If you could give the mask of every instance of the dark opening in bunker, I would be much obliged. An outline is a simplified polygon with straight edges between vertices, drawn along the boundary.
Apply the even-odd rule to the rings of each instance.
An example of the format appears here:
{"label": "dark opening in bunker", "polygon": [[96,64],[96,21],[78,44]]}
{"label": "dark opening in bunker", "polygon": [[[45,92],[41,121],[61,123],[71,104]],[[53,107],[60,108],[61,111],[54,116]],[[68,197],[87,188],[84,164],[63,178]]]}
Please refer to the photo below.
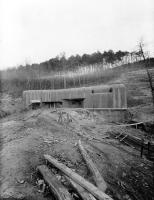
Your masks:
{"label": "dark opening in bunker", "polygon": [[32,109],[36,109],[40,107],[41,103],[41,101],[39,100],[31,100],[30,102],[31,104],[30,105]]}
{"label": "dark opening in bunker", "polygon": [[109,92],[113,92],[113,89],[111,88],[110,87]]}
{"label": "dark opening in bunker", "polygon": [[63,107],[72,108],[83,108],[84,106],[84,98],[77,98],[75,99],[63,99]]}
{"label": "dark opening in bunker", "polygon": [[36,109],[40,108],[40,103],[36,102],[37,103],[32,103],[31,106],[32,109]]}
{"label": "dark opening in bunker", "polygon": [[43,106],[45,107],[52,108],[61,108],[62,106],[62,102],[61,101],[57,101],[55,102],[43,102]]}

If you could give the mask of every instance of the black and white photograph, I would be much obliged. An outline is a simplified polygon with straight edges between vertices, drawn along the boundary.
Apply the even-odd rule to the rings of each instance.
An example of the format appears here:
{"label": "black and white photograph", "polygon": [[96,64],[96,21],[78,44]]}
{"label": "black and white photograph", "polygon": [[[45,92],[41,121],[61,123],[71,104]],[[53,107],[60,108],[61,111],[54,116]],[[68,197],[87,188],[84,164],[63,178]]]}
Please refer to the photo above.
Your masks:
{"label": "black and white photograph", "polygon": [[0,200],[154,200],[154,0],[0,0]]}

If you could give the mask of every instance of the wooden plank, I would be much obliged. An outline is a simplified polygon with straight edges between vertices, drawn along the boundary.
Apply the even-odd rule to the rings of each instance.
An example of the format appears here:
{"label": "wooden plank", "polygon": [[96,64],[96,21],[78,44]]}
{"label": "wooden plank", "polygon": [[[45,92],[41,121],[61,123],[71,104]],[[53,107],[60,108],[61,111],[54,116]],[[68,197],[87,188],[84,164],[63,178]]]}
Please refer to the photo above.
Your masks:
{"label": "wooden plank", "polygon": [[138,123],[126,124],[120,124],[115,126],[119,126],[124,127],[129,126],[135,126],[140,124],[144,124],[146,122],[136,122]]}
{"label": "wooden plank", "polygon": [[102,191],[91,183],[89,182],[85,179],[76,173],[74,172],[69,168],[65,165],[61,163],[51,156],[49,155],[44,155],[45,159],[50,163],[56,167],[60,170],[66,175],[81,186],[85,188],[87,190],[97,198],[100,200],[112,200],[112,198],[107,195]]}
{"label": "wooden plank", "polygon": [[82,187],[78,184],[74,182],[74,181],[69,178],[66,179],[70,182],[70,183],[72,187],[76,190],[80,197],[84,200],[96,200],[96,198],[88,192]]}
{"label": "wooden plank", "polygon": [[124,140],[128,135],[125,135],[121,140],[120,138],[120,142]]}
{"label": "wooden plank", "polygon": [[51,191],[58,200],[73,200],[73,199],[70,194],[67,190],[56,177],[51,171],[52,170],[49,170],[47,166],[43,165],[39,166],[38,165],[37,169],[42,175],[45,181],[49,186],[51,190]]}
{"label": "wooden plank", "polygon": [[119,135],[114,138],[118,139],[123,133],[120,133]]}
{"label": "wooden plank", "polygon": [[93,161],[91,160],[90,156],[89,156],[81,143],[81,142],[79,139],[78,145],[81,153],[88,167],[92,174],[96,184],[98,188],[104,192],[105,192],[106,188],[107,190],[107,185],[105,181],[101,175]]}

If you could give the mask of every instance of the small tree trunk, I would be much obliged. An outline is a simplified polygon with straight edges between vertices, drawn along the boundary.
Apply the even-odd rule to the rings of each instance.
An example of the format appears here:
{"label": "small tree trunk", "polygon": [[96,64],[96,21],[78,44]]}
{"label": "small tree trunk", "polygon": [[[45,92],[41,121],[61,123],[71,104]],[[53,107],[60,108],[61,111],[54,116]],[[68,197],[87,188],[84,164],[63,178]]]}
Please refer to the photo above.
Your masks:
{"label": "small tree trunk", "polygon": [[151,91],[152,96],[153,108],[154,106],[154,89],[152,83],[152,76],[149,71],[148,69],[149,63],[148,64],[144,54],[141,42],[140,44],[140,48],[141,54],[143,58],[145,66],[145,67],[147,74],[148,78]]}

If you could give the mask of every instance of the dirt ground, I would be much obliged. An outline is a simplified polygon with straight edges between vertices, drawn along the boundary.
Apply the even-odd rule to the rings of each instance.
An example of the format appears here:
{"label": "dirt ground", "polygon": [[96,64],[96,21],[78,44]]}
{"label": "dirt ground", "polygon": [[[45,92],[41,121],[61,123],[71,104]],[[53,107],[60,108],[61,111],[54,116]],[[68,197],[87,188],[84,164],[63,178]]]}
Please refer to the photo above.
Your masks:
{"label": "dirt ground", "polygon": [[79,139],[82,141],[88,153],[96,164],[100,172],[106,181],[108,188],[106,192],[108,194],[116,200],[126,199],[129,200],[154,200],[154,163],[146,158],[146,156],[140,157],[140,151],[137,149],[122,143],[111,134],[114,132],[120,133],[123,131],[143,137],[147,134],[144,131],[132,128],[120,128],[115,124],[106,124],[103,120],[103,116],[97,113],[90,113],[87,111],[82,109],[76,110],[70,110],[64,109],[63,122],[58,122],[60,112],[53,109],[39,109],[35,110],[24,111],[17,114],[15,113],[0,120],[0,162],[0,195],[1,199],[48,199],[48,197],[44,197],[38,192],[38,188],[36,184],[36,167],[41,164],[45,163],[43,156],[45,153],[53,156],[66,165],[93,183],[94,183],[85,163],[78,149],[78,145],[77,144]]}

